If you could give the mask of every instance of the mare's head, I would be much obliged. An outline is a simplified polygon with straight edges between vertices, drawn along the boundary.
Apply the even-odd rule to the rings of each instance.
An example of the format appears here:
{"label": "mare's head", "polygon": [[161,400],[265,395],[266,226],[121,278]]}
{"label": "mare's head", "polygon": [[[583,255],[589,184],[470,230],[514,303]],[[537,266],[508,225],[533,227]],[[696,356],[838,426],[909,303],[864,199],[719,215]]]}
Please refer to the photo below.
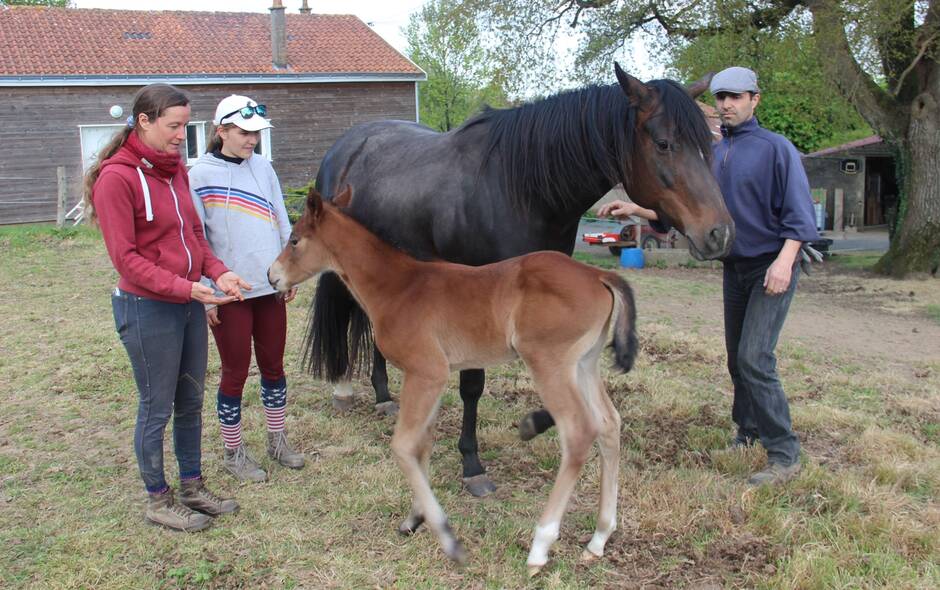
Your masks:
{"label": "mare's head", "polygon": [[655,210],[660,219],[674,226],[689,239],[693,256],[700,259],[720,258],[729,252],[734,238],[734,225],[710,168],[712,135],[704,116],[694,99],[708,87],[711,75],[699,80],[686,89],[671,81],[659,80],[644,83],[626,73],[615,63],[615,70],[621,89],[636,112],[636,132],[631,161],[626,164],[630,172],[624,180],[624,188],[632,200],[643,207]]}
{"label": "mare's head", "polygon": [[[268,270],[268,282],[280,292],[284,292],[321,272],[332,268],[333,258],[329,250],[325,247],[320,230],[321,225],[329,214],[318,191],[311,186],[306,200],[305,211],[299,220],[293,226],[291,235],[286,246]],[[351,198],[351,190],[348,185],[333,201],[337,206],[345,206]]]}

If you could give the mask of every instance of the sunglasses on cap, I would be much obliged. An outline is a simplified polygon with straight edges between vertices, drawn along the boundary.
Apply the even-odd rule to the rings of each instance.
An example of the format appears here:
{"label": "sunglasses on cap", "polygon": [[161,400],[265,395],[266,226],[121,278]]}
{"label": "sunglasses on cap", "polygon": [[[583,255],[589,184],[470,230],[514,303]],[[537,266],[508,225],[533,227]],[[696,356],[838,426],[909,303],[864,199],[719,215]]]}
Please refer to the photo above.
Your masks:
{"label": "sunglasses on cap", "polygon": [[267,112],[266,104],[258,104],[254,106],[248,105],[229,113],[220,118],[219,123],[222,124],[224,120],[239,113],[243,119],[250,119],[256,114],[262,117],[266,116]]}

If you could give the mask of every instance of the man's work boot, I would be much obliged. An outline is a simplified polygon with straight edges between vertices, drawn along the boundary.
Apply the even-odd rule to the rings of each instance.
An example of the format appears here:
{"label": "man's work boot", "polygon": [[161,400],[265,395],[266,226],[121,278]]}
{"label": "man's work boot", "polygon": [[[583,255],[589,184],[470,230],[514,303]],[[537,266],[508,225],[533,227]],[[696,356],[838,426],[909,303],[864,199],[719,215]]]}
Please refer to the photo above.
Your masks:
{"label": "man's work boot", "polygon": [[797,477],[801,470],[801,463],[798,461],[791,465],[785,466],[779,463],[770,462],[765,469],[754,474],[749,478],[748,483],[753,486],[761,486],[765,485],[774,486],[783,484]]}
{"label": "man's work boot", "polygon": [[302,454],[292,449],[287,440],[286,431],[272,432],[268,431],[268,439],[267,452],[269,457],[286,467],[294,469],[301,469],[305,464],[305,460]]}
{"label": "man's work boot", "polygon": [[188,507],[174,500],[173,490],[168,488],[166,492],[155,494],[149,494],[145,515],[146,519],[151,522],[171,529],[189,532],[202,531],[211,525],[212,519],[205,514],[193,511]]}
{"label": "man's work boot", "polygon": [[258,462],[248,454],[247,449],[243,443],[234,449],[225,448],[223,454],[223,467],[240,481],[261,482],[266,481],[267,475]]}
{"label": "man's work boot", "polygon": [[181,489],[179,502],[191,509],[212,516],[218,516],[222,514],[235,513],[239,508],[238,502],[231,498],[223,498],[213,493],[206,487],[202,478],[181,481]]}

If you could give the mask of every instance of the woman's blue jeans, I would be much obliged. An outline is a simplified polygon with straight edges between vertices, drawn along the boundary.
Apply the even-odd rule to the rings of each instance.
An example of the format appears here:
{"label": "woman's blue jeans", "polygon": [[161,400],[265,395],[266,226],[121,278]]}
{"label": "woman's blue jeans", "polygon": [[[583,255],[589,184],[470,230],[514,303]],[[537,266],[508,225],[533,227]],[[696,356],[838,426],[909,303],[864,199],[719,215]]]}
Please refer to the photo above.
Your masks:
{"label": "woman's blue jeans", "polygon": [[759,439],[767,452],[769,461],[787,466],[798,461],[800,446],[798,439],[792,428],[788,402],[777,374],[775,348],[798,282],[799,266],[794,267],[789,288],[785,293],[778,295],[767,295],[763,283],[765,274],[774,258],[764,258],[733,261],[725,261],[723,283],[725,335],[729,371],[734,385],[733,420],[738,425],[737,440],[749,444]]}
{"label": "woman's blue jeans", "polygon": [[162,302],[124,292],[116,289],[111,297],[116,329],[130,358],[139,395],[139,402],[134,443],[140,473],[148,492],[157,492],[166,488],[163,454],[164,432],[172,414],[174,447],[181,479],[200,477],[201,471],[201,440],[204,385],[207,362],[208,334],[204,306],[196,301],[183,304]]}

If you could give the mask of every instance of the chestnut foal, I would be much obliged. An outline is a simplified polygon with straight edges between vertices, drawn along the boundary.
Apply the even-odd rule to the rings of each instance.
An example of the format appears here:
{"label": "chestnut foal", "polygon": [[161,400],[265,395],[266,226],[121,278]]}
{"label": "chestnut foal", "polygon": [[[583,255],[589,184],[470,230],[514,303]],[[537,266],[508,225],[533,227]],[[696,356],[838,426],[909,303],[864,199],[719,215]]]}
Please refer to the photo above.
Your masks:
{"label": "chestnut foal", "polygon": [[[414,493],[411,512],[398,529],[407,535],[427,521],[448,556],[461,563],[466,556],[430,486],[428,472],[436,413],[451,370],[481,368],[521,358],[529,370],[544,405],[557,422],[563,458],[548,501],[536,528],[527,562],[530,575],[534,575],[547,563],[550,546],[558,538],[560,523],[577,480],[596,438],[600,445],[601,491],[596,529],[581,558],[599,557],[616,525],[621,420],[601,380],[599,361],[612,325],[615,364],[625,372],[631,369],[637,348],[633,291],[621,276],[578,263],[558,252],[538,252],[479,267],[442,262],[420,262],[387,244],[310,189],[302,218],[295,225],[288,244],[268,271],[269,282],[281,292],[325,270],[337,273],[372,321],[376,343],[383,355],[404,373],[399,414],[390,446]],[[349,187],[333,201],[342,207],[350,201]]]}

